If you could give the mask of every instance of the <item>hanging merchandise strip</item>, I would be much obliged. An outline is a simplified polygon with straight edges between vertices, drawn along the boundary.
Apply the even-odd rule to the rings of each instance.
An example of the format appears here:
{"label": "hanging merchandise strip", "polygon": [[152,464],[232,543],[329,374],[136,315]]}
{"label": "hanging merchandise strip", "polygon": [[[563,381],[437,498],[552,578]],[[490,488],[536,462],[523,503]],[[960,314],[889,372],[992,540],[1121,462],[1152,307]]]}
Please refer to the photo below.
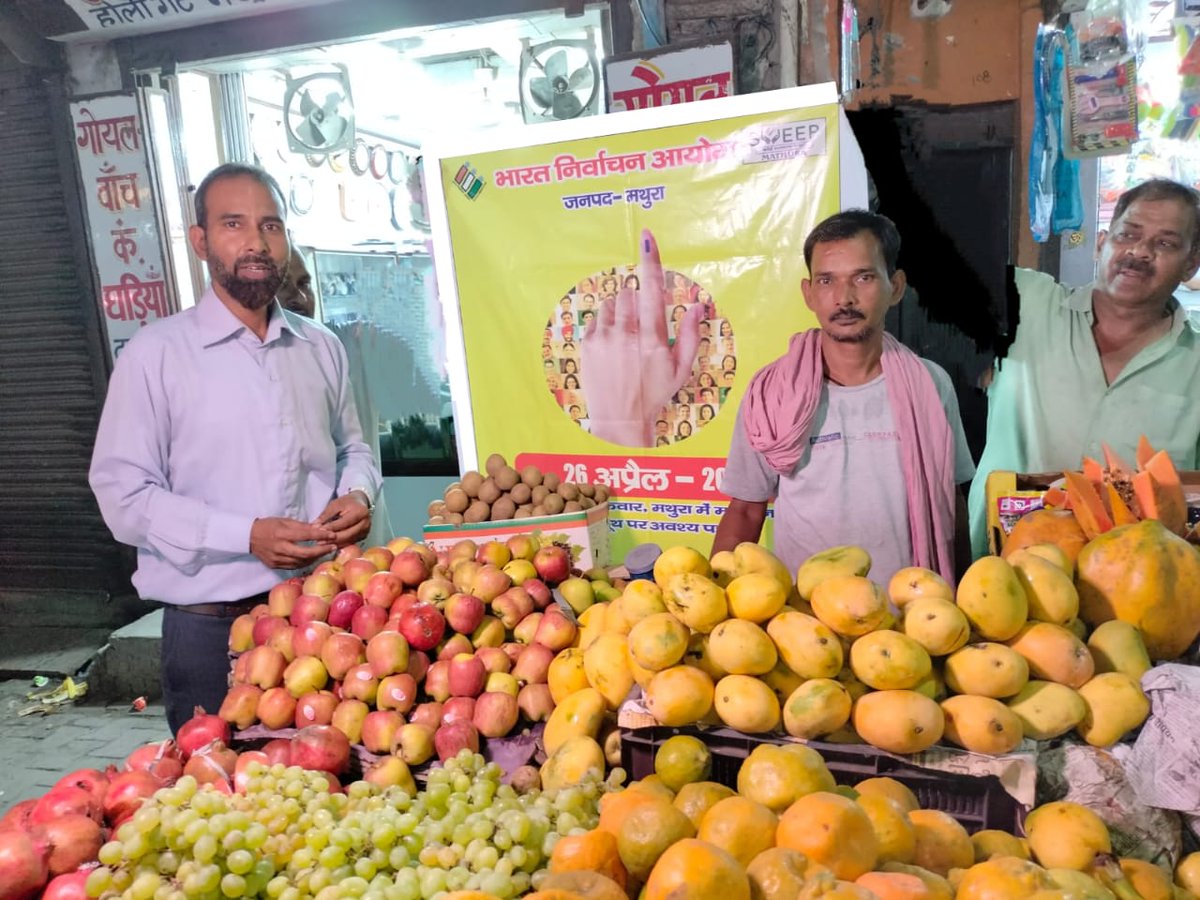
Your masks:
{"label": "hanging merchandise strip", "polygon": [[380,144],[375,144],[370,149],[370,170],[373,177],[377,180],[381,181],[387,176],[388,162],[389,164],[388,151]]}
{"label": "hanging merchandise strip", "polygon": [[357,176],[362,176],[366,174],[370,166],[370,149],[366,143],[362,138],[357,138],[349,154],[349,166],[351,171]]}

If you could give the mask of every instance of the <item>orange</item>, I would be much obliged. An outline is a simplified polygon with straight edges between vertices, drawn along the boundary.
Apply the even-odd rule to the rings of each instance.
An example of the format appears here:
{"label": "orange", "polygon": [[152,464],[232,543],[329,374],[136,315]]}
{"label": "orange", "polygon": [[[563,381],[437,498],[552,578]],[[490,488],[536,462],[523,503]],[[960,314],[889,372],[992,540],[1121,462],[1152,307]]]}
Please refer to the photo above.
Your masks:
{"label": "orange", "polygon": [[618,833],[620,825],[632,810],[656,798],[663,799],[664,795],[660,789],[647,786],[639,781],[621,791],[602,794],[599,805],[600,813],[598,827],[609,832],[615,837]]}
{"label": "orange", "polygon": [[550,873],[581,871],[597,872],[613,880],[622,888],[626,886],[628,875],[619,855],[617,837],[610,832],[598,828],[582,834],[562,836],[556,843],[549,862]]}
{"label": "orange", "polygon": [[706,780],[712,772],[712,756],[707,746],[699,738],[689,735],[675,735],[664,741],[657,751],[654,760],[655,772],[672,791],[677,791],[687,784]]}
{"label": "orange", "polygon": [[760,803],[738,796],[734,796],[718,801],[705,815],[697,832],[697,837],[725,850],[735,857],[743,866],[747,865],[760,853],[774,846],[778,819],[772,811]]}
{"label": "orange", "polygon": [[799,798],[781,815],[776,836],[777,845],[802,852],[811,860],[827,867],[840,879],[852,880],[874,869],[878,858],[879,842],[869,817],[854,801],[833,792],[815,792]]}
{"label": "orange", "polygon": [[794,900],[805,890],[805,896],[816,893],[818,887],[832,885],[836,880],[828,870],[811,862],[802,853],[786,848],[775,847],[760,853],[747,868],[754,900]]}
{"label": "orange", "polygon": [[822,757],[812,748],[798,744],[777,745],[761,744],[752,751],[739,768],[737,783],[738,792],[743,796],[761,803],[778,814],[783,812],[799,797],[817,791],[833,791],[835,782]]}
{"label": "orange", "polygon": [[916,845],[915,864],[945,877],[952,868],[967,869],[975,863],[974,848],[968,835],[963,826],[946,813],[936,810],[916,810],[908,814],[916,832]]}
{"label": "orange", "polygon": [[856,884],[873,892],[881,900],[931,900],[936,896],[920,878],[910,874],[874,871],[866,873],[857,879]]}
{"label": "orange", "polygon": [[580,871],[550,873],[542,880],[539,890],[543,892],[552,890],[569,892],[589,900],[627,900],[627,895],[624,889],[613,880],[596,872]]}
{"label": "orange", "polygon": [[885,796],[868,793],[857,798],[858,804],[868,816],[879,841],[879,862],[894,861],[904,863],[912,863],[915,855],[915,831],[906,811],[894,800]]}
{"label": "orange", "polygon": [[735,792],[731,789],[718,783],[709,781],[702,781],[682,786],[675,798],[674,805],[684,812],[698,829],[704,816],[718,801],[734,796]]}
{"label": "orange", "polygon": [[620,858],[630,876],[638,880],[646,879],[660,856],[670,847],[681,839],[695,837],[695,828],[690,819],[667,799],[654,798],[632,809],[621,823],[617,833],[617,841]]}
{"label": "orange", "polygon": [[750,883],[744,867],[726,851],[694,838],[687,838],[674,844],[664,852],[651,872],[642,895],[643,900],[710,900],[715,897],[724,900],[751,900]]}
{"label": "orange", "polygon": [[904,811],[909,812],[918,809],[920,805],[915,795],[907,786],[893,778],[884,776],[878,776],[861,780],[854,786],[860,795],[871,794],[881,794],[888,797],[898,803]]}

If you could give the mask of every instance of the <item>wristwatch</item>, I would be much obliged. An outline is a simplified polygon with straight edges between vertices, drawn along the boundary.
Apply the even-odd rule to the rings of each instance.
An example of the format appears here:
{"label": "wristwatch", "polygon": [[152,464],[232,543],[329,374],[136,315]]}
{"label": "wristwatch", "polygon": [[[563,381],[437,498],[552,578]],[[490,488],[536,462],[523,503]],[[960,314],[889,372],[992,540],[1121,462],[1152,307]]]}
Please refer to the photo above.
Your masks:
{"label": "wristwatch", "polygon": [[346,496],[353,493],[359,493],[366,498],[366,505],[368,510],[368,514],[373,514],[375,507],[375,502],[372,496],[372,491],[365,487],[353,487],[346,492]]}

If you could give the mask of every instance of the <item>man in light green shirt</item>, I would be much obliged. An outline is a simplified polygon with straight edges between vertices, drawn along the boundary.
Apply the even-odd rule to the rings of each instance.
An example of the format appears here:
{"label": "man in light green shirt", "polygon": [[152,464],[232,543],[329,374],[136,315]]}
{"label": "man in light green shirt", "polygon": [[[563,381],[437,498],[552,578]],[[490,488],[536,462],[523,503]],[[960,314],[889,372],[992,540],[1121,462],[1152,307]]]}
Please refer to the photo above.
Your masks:
{"label": "man in light green shirt", "polygon": [[1156,448],[1166,450],[1179,469],[1196,469],[1200,460],[1200,331],[1172,295],[1180,283],[1194,277],[1200,264],[1200,193],[1167,179],[1154,179],[1128,190],[1117,202],[1110,230],[1099,235],[1097,280],[1085,287],[1069,289],[1043,273],[1017,269],[1016,286],[1020,300],[1019,326],[1008,355],[996,363],[990,388],[986,445],[971,487],[969,500],[973,554],[987,554],[985,485],[990,471],[1051,472],[1078,468],[1083,455],[1099,456],[1102,440],[1127,459],[1133,459],[1139,436],[1144,433]]}

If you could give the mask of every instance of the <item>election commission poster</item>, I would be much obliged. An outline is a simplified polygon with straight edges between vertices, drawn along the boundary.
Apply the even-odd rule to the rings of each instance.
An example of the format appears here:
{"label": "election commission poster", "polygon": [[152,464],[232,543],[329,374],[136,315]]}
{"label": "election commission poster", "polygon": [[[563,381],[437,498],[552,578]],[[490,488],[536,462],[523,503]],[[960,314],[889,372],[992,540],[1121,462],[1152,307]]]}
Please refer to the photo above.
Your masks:
{"label": "election commission poster", "polygon": [[739,403],[753,372],[785,351],[790,334],[816,324],[802,301],[803,241],[813,225],[842,207],[865,204],[865,173],[831,86],[818,86],[616,114],[466,139],[425,160],[435,220],[435,259],[451,340],[461,339],[461,365],[455,392],[464,468],[474,467],[491,452],[500,452],[518,468],[531,463],[571,481],[602,483],[611,488],[610,525],[615,559],[637,542],[692,545],[707,552],[727,499],[719,489]]}

